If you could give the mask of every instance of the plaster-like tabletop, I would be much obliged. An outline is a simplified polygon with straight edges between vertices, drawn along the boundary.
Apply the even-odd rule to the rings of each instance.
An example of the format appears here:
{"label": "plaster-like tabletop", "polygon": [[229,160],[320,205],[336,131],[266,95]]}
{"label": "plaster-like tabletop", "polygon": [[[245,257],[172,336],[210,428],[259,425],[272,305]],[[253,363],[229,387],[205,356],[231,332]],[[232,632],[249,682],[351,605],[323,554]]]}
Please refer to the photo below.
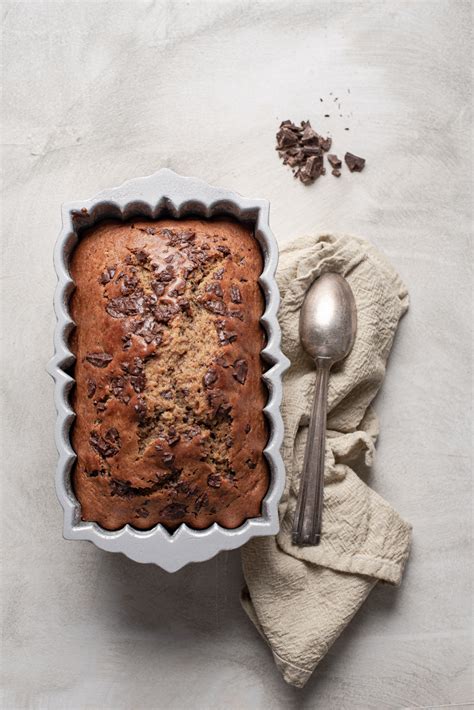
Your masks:
{"label": "plaster-like tabletop", "polygon": [[[3,2],[3,59],[2,362],[4,415],[2,421],[3,635],[3,709],[67,710],[168,710],[325,708],[329,710],[461,706],[472,701],[470,598],[471,558],[471,210],[470,202],[471,18],[469,1],[430,0],[341,2],[323,1],[108,2]],[[50,256],[60,225],[60,203],[84,197],[164,166],[249,195],[271,199],[271,225],[281,245],[303,233],[327,229],[358,234],[372,240],[390,258],[409,288],[412,306],[400,326],[382,392],[376,403],[382,429],[371,484],[415,526],[412,552],[401,588],[378,586],[302,691],[290,688],[281,680],[268,650],[239,606],[242,579],[237,551],[172,575],[61,537],[61,511],[55,497],[52,384],[44,370],[52,348],[54,274]],[[276,127],[282,119],[311,119],[316,130],[331,133],[337,153],[350,150],[368,159],[363,174],[328,175],[309,188],[297,183],[279,162],[273,146]]]}

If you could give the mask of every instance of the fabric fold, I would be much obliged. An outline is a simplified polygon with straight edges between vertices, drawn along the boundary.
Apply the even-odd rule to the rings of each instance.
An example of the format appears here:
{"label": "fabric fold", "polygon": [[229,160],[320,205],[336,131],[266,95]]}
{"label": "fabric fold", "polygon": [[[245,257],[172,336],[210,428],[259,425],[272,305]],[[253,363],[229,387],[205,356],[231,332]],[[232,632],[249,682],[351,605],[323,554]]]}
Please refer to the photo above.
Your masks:
{"label": "fabric fold", "polygon": [[[345,235],[322,234],[315,237],[303,237],[282,250],[277,278],[282,296],[279,318],[282,331],[282,348],[292,363],[285,377],[282,408],[285,430],[282,452],[286,469],[286,484],[279,508],[281,527],[277,537],[251,540],[242,550],[243,568],[247,586],[242,595],[243,607],[271,648],[278,666],[287,682],[301,687],[378,581],[399,584],[409,551],[411,528],[386,501],[368,486],[357,473],[372,466],[378,432],[377,419],[371,404],[382,383],[389,354],[398,323],[408,306],[408,294],[398,275],[380,253],[366,241]],[[315,379],[315,365],[300,346],[298,331],[299,312],[308,286],[325,271],[335,271],[345,276],[352,288],[357,305],[358,327],[354,347],[346,360],[332,369],[329,383],[323,521],[323,535],[319,546],[298,548],[291,543],[291,531],[302,466]]]}

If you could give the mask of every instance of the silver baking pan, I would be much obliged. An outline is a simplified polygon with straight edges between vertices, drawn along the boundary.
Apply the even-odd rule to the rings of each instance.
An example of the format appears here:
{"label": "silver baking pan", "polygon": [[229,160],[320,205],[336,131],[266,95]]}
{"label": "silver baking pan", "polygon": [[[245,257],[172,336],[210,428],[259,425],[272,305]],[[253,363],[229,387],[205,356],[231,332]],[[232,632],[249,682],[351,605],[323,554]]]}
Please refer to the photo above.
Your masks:
{"label": "silver baking pan", "polygon": [[[64,512],[64,538],[72,540],[87,540],[104,550],[121,553],[138,562],[156,564],[171,573],[189,563],[207,560],[220,551],[237,548],[253,537],[277,534],[279,527],[277,506],[284,487],[285,472],[280,452],[283,436],[283,426],[280,410],[282,391],[282,375],[290,363],[280,350],[280,330],[277,318],[279,294],[275,278],[278,256],[277,243],[269,227],[269,204],[266,200],[245,198],[233,192],[212,187],[199,180],[180,176],[166,168],[150,176],[131,180],[116,188],[105,190],[92,199],[64,204],[62,208],[62,228],[55,247],[54,264],[58,279],[54,302],[57,321],[54,338],[55,353],[48,366],[48,371],[55,381],[55,402],[57,413],[55,436],[59,457],[56,474],[56,492]],[[128,219],[139,216],[155,219],[165,215],[180,218],[193,215],[203,218],[228,215],[252,224],[264,258],[264,268],[259,280],[265,297],[266,308],[261,320],[267,335],[267,344],[261,354],[267,365],[263,378],[268,388],[268,401],[264,410],[269,428],[269,440],[264,452],[271,471],[271,483],[262,505],[262,517],[249,519],[237,529],[225,529],[216,524],[206,530],[195,530],[182,523],[172,535],[161,524],[147,531],[140,531],[128,525],[117,531],[106,531],[95,523],[82,521],[79,503],[74,494],[71,482],[71,473],[76,456],[71,445],[70,432],[75,416],[68,398],[75,381],[70,373],[75,359],[68,346],[69,336],[74,327],[69,311],[69,298],[74,288],[68,266],[70,258],[82,230],[105,218]]]}

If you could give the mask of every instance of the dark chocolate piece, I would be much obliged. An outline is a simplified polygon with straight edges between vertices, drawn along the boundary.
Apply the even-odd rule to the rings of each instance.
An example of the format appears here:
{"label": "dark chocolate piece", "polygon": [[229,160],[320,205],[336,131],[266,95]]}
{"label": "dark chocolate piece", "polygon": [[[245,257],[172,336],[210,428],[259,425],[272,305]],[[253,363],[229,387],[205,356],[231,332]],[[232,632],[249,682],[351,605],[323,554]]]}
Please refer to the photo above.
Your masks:
{"label": "dark chocolate piece", "polygon": [[333,168],[340,168],[342,164],[342,162],[338,157],[337,155],[333,154],[328,154],[327,159]]}
{"label": "dark chocolate piece", "polygon": [[349,152],[346,152],[344,159],[348,167],[351,172],[361,172],[365,165],[365,159],[361,157],[355,155]]}
{"label": "dark chocolate piece", "polygon": [[95,367],[100,368],[106,368],[110,363],[113,359],[113,356],[105,352],[99,352],[97,353],[88,353],[85,358],[89,363]]}

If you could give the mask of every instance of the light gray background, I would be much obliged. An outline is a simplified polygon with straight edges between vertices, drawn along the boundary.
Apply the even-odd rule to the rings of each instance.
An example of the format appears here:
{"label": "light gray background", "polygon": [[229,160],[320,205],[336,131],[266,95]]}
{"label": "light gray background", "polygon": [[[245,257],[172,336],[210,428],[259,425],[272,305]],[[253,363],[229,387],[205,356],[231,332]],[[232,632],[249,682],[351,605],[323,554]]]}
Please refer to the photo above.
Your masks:
{"label": "light gray background", "polygon": [[[470,590],[471,566],[471,278],[470,217],[471,5],[464,1],[266,2],[155,2],[140,0],[133,2],[3,2],[3,197],[2,364],[4,413],[2,425],[3,593],[3,708],[147,710],[375,709],[466,705],[472,700]],[[378,406],[382,432],[371,484],[414,525],[413,549],[402,587],[378,586],[302,692],[284,685],[270,654],[240,608],[238,598],[242,582],[238,551],[172,575],[61,537],[61,511],[55,498],[52,385],[44,370],[52,348],[52,248],[60,226],[60,203],[84,197],[164,166],[252,196],[270,198],[272,227],[281,245],[304,232],[330,228],[371,238],[393,261],[411,291],[411,309],[401,325]],[[362,175],[325,176],[310,188],[296,183],[274,153],[274,134],[280,120],[310,118],[316,130],[330,131],[338,154],[348,149],[368,158]]]}

